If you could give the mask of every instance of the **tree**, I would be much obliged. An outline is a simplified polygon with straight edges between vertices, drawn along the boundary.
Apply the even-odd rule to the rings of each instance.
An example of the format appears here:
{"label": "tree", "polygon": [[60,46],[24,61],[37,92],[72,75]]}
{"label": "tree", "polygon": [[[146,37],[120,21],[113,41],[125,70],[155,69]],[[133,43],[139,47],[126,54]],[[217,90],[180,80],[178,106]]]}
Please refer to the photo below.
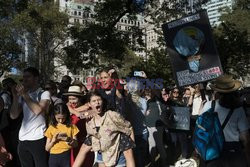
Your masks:
{"label": "tree", "polygon": [[157,42],[160,48],[151,49],[153,50],[149,51],[148,50],[147,63],[140,64],[141,68],[145,70],[150,78],[160,78],[164,79],[164,84],[170,85],[174,84],[173,72],[171,66],[170,59],[169,55],[166,50],[166,45],[162,29],[162,24],[185,16],[193,12],[196,12],[200,10],[202,5],[208,2],[208,0],[204,0],[196,1],[191,8],[187,1],[183,0],[184,1],[166,0],[161,3],[155,3],[155,1],[150,1],[147,10],[147,15],[150,16],[145,19],[150,24],[154,25],[154,30],[159,36]]}
{"label": "tree", "polygon": [[[122,0],[119,2],[112,0],[108,0],[103,3],[97,3],[95,7],[94,16],[94,22],[89,22],[84,26],[76,26],[71,28],[71,37],[74,42],[71,46],[65,47],[66,54],[63,58],[66,65],[73,72],[77,70],[76,68],[83,68],[87,69],[91,67],[98,66],[101,64],[106,64],[110,62],[110,61],[117,62],[116,66],[120,66],[122,60],[123,62],[124,57],[127,53],[127,48],[130,48],[132,50],[139,50],[143,44],[142,35],[143,37],[142,29],[135,25],[129,30],[125,31],[120,31],[115,28],[115,24],[119,21],[121,17],[125,15],[126,13],[131,12],[130,16],[131,20],[136,20],[135,12],[132,12],[132,7],[127,7],[132,5],[132,1],[128,1]],[[74,60],[79,57],[79,63],[74,62]],[[91,12],[86,7],[85,12]],[[77,66],[72,66],[72,64],[77,64]],[[132,36],[133,40],[130,40]],[[74,58],[68,58],[73,56]],[[101,58],[102,62],[99,61]]]}
{"label": "tree", "polygon": [[15,9],[17,8],[21,10],[24,6],[18,3],[16,5],[15,1],[11,0],[1,0],[0,3],[0,44],[1,42],[0,49],[0,63],[1,61],[0,68],[0,77],[6,72],[10,71],[12,67],[17,67],[21,64],[19,60],[19,54],[21,53],[21,49],[18,44],[14,33],[12,28],[11,23],[13,16],[16,11]]}
{"label": "tree", "polygon": [[13,67],[17,67],[19,63],[19,55],[21,52],[21,50],[17,43],[15,38],[12,34],[11,30],[8,25],[9,24],[3,24],[2,22],[0,29],[0,41],[1,45],[0,46],[0,77],[5,73],[3,72],[11,71],[9,70]]}
{"label": "tree", "polygon": [[249,1],[245,0],[237,0],[232,10],[227,10],[227,13],[222,15],[221,18],[222,24],[215,29],[214,33],[217,46],[220,56],[223,68],[224,68],[224,72],[233,74],[239,76],[243,77],[247,75],[250,71],[250,58],[249,60],[250,54],[250,12],[249,8],[250,6]]}
{"label": "tree", "polygon": [[164,85],[173,85],[174,83],[173,75],[172,73],[169,56],[166,55],[166,53],[165,49],[155,49],[157,48],[153,49],[148,53],[148,61],[141,61],[138,63],[133,65],[131,68],[132,71],[136,71],[141,70],[145,71],[146,74],[148,78],[155,79],[159,78],[163,79],[164,83]]}
{"label": "tree", "polygon": [[67,36],[68,17],[66,13],[59,11],[58,4],[52,1],[37,2],[35,1],[29,1],[26,9],[15,15],[13,21],[13,25],[15,32],[19,38],[23,38],[28,40],[31,48],[33,48],[33,53],[30,57],[32,60],[30,65],[37,67],[41,72],[43,79],[48,79],[53,76],[54,70],[54,59],[62,54],[60,47],[63,46]]}
{"label": "tree", "polygon": [[[90,22],[86,25],[81,27],[71,27],[71,36],[74,42],[72,45],[65,48],[67,54],[64,58],[64,61],[68,68],[75,72],[77,68],[83,68],[88,69],[89,67],[98,66],[102,63],[114,62],[119,68],[123,64],[128,62],[128,57],[126,57],[127,49],[131,51],[146,51],[144,42],[145,34],[145,28],[140,27],[137,25],[132,26],[131,29],[124,31],[117,29],[115,25],[119,22],[122,17],[125,16],[132,21],[136,21],[138,14],[144,7],[143,15],[147,19],[144,21],[155,25],[155,30],[163,36],[161,29],[161,24],[171,19],[183,16],[184,12],[183,8],[187,8],[187,1],[181,1],[170,0],[160,3],[160,0],[150,0],[142,7],[138,8],[134,0],[106,0],[96,4],[93,15],[94,15],[95,23]],[[165,46],[164,38],[160,38],[161,46]],[[158,54],[162,53],[162,57],[166,57],[166,52],[159,52]],[[76,57],[80,57],[79,62],[74,61]],[[90,8],[86,8],[85,12],[90,12]],[[143,59],[140,64],[144,64]],[[74,58],[68,58],[73,55]],[[155,55],[154,51],[151,55]],[[195,9],[198,9],[199,4]],[[83,55],[90,55],[88,57]],[[81,66],[80,62],[83,62]],[[156,72],[155,70],[150,72]],[[204,0],[201,2],[204,3]]]}

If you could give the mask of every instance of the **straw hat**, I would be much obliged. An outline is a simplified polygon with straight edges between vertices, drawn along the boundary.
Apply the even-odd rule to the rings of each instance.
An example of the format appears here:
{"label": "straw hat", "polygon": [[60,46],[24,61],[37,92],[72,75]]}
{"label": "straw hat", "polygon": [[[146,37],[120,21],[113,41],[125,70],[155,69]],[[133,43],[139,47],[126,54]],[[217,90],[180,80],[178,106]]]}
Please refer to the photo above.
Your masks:
{"label": "straw hat", "polygon": [[241,86],[241,82],[233,79],[233,76],[229,75],[225,74],[227,75],[223,75],[217,78],[213,83],[213,84],[210,85],[211,89],[213,89],[215,91],[222,93],[227,93],[232,92],[238,90]]}
{"label": "straw hat", "polygon": [[81,92],[81,88],[78,86],[70,86],[68,90],[69,91],[63,94],[65,96],[83,96],[85,95]]}

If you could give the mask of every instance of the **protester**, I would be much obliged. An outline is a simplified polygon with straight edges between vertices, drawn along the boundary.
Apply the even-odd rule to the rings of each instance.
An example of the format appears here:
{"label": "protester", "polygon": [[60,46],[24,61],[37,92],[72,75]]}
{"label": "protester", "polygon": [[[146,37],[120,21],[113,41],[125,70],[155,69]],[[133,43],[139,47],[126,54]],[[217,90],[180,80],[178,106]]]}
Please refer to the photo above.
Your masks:
{"label": "protester", "polygon": [[58,87],[59,91],[57,95],[58,98],[62,99],[65,103],[67,102],[67,98],[64,96],[62,95],[67,92],[68,89],[71,84],[72,79],[71,78],[70,76],[66,75],[62,77],[61,83],[59,83]]}
{"label": "protester", "polygon": [[162,98],[165,103],[167,104],[169,100],[170,96],[170,89],[168,88],[163,88],[161,91]]}
{"label": "protester", "polygon": [[203,106],[203,102],[201,94],[200,86],[201,85],[197,84],[194,86],[195,92],[194,90],[194,95],[192,105],[192,114],[193,118],[197,118],[197,115],[198,117],[201,113]]}
{"label": "protester", "polygon": [[[225,139],[223,150],[221,154],[220,158],[205,163],[205,167],[245,167],[250,164],[250,143],[249,128],[249,124],[247,120],[246,115],[240,101],[239,95],[237,91],[241,86],[241,82],[233,79],[232,75],[223,75],[215,80],[213,84],[210,86],[213,90],[218,92],[220,94],[218,100],[216,100],[215,107],[214,111],[218,113],[218,116],[221,124],[222,124],[232,108],[233,112],[228,122],[223,130]],[[207,111],[211,106],[211,100],[204,105],[203,112]]]}
{"label": "protester", "polygon": [[124,119],[119,113],[110,110],[106,110],[104,103],[104,100],[101,95],[95,92],[91,92],[89,96],[88,101],[91,108],[93,110],[97,113],[93,118],[89,119],[86,125],[88,136],[83,144],[79,153],[73,166],[78,167],[85,161],[86,155],[91,150],[95,151],[97,155],[97,163],[101,166],[120,166],[135,167],[135,165],[132,148],[135,146],[131,138],[133,139],[133,131],[131,126],[129,122]]}
{"label": "protester", "polygon": [[54,111],[51,115],[50,124],[48,128],[45,133],[45,135],[47,138],[46,147],[46,151],[50,151],[49,162],[49,167],[70,167],[70,149],[77,146],[77,140],[76,136],[79,131],[77,127],[75,125],[71,124],[70,115],[67,105],[63,104],[56,104],[54,107]]}
{"label": "protester", "polygon": [[168,163],[166,162],[167,154],[165,148],[164,149],[163,135],[165,132],[164,128],[164,124],[160,121],[160,117],[162,114],[162,112],[166,112],[167,110],[166,106],[162,102],[160,89],[150,89],[150,90],[147,94],[148,98],[146,115],[145,117],[145,121],[149,134],[148,140],[149,144],[149,152],[151,156],[151,162],[152,166],[157,166],[155,160],[158,155],[158,153],[160,154],[161,166],[164,166]]}
{"label": "protester", "polygon": [[[178,155],[177,151],[176,151],[180,143],[181,149],[181,158],[187,159],[189,155],[188,136],[188,132],[183,130],[175,129],[169,129],[171,136],[172,140],[174,143],[175,149],[175,153],[174,157],[177,158],[179,157],[175,157]],[[171,92],[169,106],[170,104],[170,108],[175,107],[185,107],[188,105],[184,103],[181,96],[179,95],[181,94],[179,89],[176,86]]]}
{"label": "protester", "polygon": [[51,101],[54,105],[58,103],[62,103],[62,100],[61,99],[57,97],[57,86],[55,82],[51,80],[46,83],[44,89],[45,87],[45,90],[50,92],[51,97]]}
{"label": "protester", "polygon": [[241,91],[241,98],[243,105],[244,110],[245,110],[248,121],[250,124],[250,91],[249,87]]}
{"label": "protester", "polygon": [[116,84],[113,78],[111,78],[112,74],[113,72],[114,74],[114,70],[104,69],[103,68],[100,72],[100,86],[97,86],[97,90],[100,95],[107,101],[107,109],[114,111],[117,111],[122,113],[124,111],[118,111],[117,105],[119,105],[119,100],[123,99],[121,93],[117,90],[116,85]]}
{"label": "protester", "polygon": [[182,97],[182,101],[183,101],[185,105],[186,103],[186,106],[192,107],[194,95],[195,89],[194,89],[190,86],[188,87],[187,88],[186,86],[185,91]]}
{"label": "protester", "polygon": [[[67,97],[68,97],[68,101],[67,105],[69,110],[71,114],[71,118],[72,124],[76,125],[79,130],[79,133],[77,134],[78,142],[79,145],[71,150],[71,165],[73,165],[75,159],[79,151],[82,144],[85,139],[87,134],[85,125],[86,123],[85,119],[81,119],[81,118],[85,111],[86,111],[90,108],[89,107],[88,105],[83,105],[81,102],[81,98],[85,95],[83,94],[82,93],[81,88],[78,86],[70,86],[67,92],[67,93],[62,94]],[[93,162],[93,154],[89,153],[87,159],[83,165],[83,166],[88,167],[92,166]]]}
{"label": "protester", "polygon": [[[8,161],[12,160],[12,156],[6,149],[4,140],[1,134],[0,132],[0,165],[1,166],[7,165],[6,164]],[[2,111],[3,113],[4,107],[4,102],[2,98],[0,96],[0,114],[2,118]],[[1,129],[0,131],[1,132],[4,127],[3,127],[1,123]],[[1,117],[1,121],[2,119]]]}
{"label": "protester", "polygon": [[6,164],[6,166],[13,166],[17,167],[21,166],[20,163],[18,156],[17,150],[18,142],[18,134],[22,121],[22,114],[20,114],[20,115],[17,119],[13,120],[10,117],[10,111],[13,99],[11,88],[16,86],[16,82],[11,78],[7,78],[2,81],[3,89],[4,90],[0,93],[4,103],[4,109],[1,113],[1,123],[0,128],[5,142],[6,148],[13,156],[13,159]]}
{"label": "protester", "polygon": [[82,104],[85,104],[86,102],[86,96],[87,98],[86,94],[88,93],[88,89],[86,87],[81,81],[77,80],[75,80],[72,84],[72,86],[79,86],[81,90],[81,91],[84,96],[82,96],[80,100]]}
{"label": "protester", "polygon": [[143,167],[146,165],[147,161],[148,160],[144,157],[147,157],[148,149],[148,132],[147,128],[145,124],[145,116],[147,108],[147,101],[145,98],[141,97],[141,93],[140,82],[135,80],[130,80],[127,84],[128,94],[126,98],[126,110],[125,114],[127,119],[130,121],[134,131],[136,147],[134,149],[136,167]]}
{"label": "protester", "polygon": [[19,131],[19,139],[18,152],[21,163],[22,166],[26,167],[33,167],[31,166],[40,167],[48,167],[47,158],[47,154],[45,150],[45,144],[46,140],[44,136],[44,132],[46,129],[46,124],[44,115],[49,106],[50,100],[50,95],[48,91],[43,91],[39,86],[39,72],[36,68],[30,67],[23,70],[23,84],[17,84],[16,89],[12,87],[13,102],[11,107],[10,116],[12,119],[16,119],[23,111],[23,118],[21,127]]}

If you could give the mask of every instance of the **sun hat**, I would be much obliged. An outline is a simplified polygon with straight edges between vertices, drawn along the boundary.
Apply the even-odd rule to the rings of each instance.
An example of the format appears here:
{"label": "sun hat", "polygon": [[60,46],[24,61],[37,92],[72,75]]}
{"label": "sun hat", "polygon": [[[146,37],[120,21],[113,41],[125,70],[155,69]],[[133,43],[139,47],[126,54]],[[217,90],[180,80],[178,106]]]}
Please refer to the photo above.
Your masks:
{"label": "sun hat", "polygon": [[210,86],[212,90],[222,93],[228,93],[238,90],[242,85],[240,81],[236,80],[234,80],[232,75],[224,74],[226,75],[223,75],[217,78]]}
{"label": "sun hat", "polygon": [[71,86],[68,88],[68,92],[62,94],[65,96],[83,96],[85,95],[81,92],[81,88],[78,86]]}

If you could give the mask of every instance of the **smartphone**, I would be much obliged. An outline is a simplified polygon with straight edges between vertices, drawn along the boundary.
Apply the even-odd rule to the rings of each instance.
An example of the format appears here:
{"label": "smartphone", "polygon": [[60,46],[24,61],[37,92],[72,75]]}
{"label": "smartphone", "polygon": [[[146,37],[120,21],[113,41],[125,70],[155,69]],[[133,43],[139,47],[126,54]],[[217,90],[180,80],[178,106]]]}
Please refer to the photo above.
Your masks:
{"label": "smartphone", "polygon": [[134,76],[137,77],[135,76],[143,77],[143,72],[141,71],[134,71]]}
{"label": "smartphone", "polygon": [[57,136],[64,138],[62,137],[67,137],[67,134],[65,133],[59,133],[59,135]]}

